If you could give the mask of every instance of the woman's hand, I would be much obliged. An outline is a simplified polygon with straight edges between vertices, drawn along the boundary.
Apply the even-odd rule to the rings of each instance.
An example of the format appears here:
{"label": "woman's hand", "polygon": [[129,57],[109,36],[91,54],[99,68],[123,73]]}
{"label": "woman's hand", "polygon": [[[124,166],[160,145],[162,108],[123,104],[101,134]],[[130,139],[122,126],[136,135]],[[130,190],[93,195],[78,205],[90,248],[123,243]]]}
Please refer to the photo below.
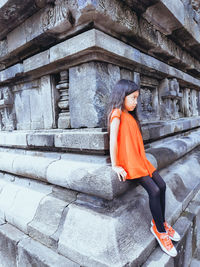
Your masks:
{"label": "woman's hand", "polygon": [[113,166],[112,168],[117,174],[120,182],[121,181],[125,181],[126,179],[127,174],[125,170],[120,166]]}

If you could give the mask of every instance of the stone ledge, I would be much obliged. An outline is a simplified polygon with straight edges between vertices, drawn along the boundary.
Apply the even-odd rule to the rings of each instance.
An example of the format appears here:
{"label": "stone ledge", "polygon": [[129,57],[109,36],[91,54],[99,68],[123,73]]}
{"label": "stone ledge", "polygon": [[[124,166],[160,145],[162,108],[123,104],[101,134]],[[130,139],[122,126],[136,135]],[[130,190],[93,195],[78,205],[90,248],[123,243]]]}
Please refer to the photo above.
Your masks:
{"label": "stone ledge", "polygon": [[[98,30],[92,29],[52,47],[48,50],[27,59],[23,63],[24,70],[23,75],[31,75],[31,77],[39,77],[43,74],[51,73],[56,71],[60,68],[69,68],[75,65],[94,60],[98,60],[112,63],[113,64],[122,65],[124,68],[124,63],[134,70],[146,71],[159,74],[161,78],[168,77],[177,78],[181,85],[199,89],[200,85],[200,81],[188,74],[187,74],[152,57],[143,53],[136,49]],[[5,72],[8,70],[4,70],[0,72],[0,83],[8,82]],[[17,74],[21,75],[21,73],[14,73],[13,79]]]}
{"label": "stone ledge", "polygon": [[[0,170],[6,172],[18,175],[24,177],[29,177],[33,179],[39,180],[77,191],[101,197],[107,199],[112,199],[126,191],[128,187],[127,183],[121,183],[107,161],[107,156],[81,155],[69,153],[62,154],[58,153],[53,156],[48,155],[44,157],[39,153],[26,154],[12,153],[8,151],[0,153]],[[200,146],[200,129],[184,136],[180,137],[175,140],[170,140],[154,147],[146,150],[148,159],[151,161],[156,168],[161,169],[171,164],[188,153],[196,147]]]}
{"label": "stone ledge", "polygon": [[193,117],[181,118],[176,120],[166,121],[160,121],[152,123],[143,123],[142,126],[143,137],[144,141],[149,141],[149,140],[153,141],[160,138],[161,137],[165,137],[165,136],[184,131],[190,130],[193,128],[199,127],[200,125],[200,118],[199,116],[197,117]]}
{"label": "stone ledge", "polygon": [[[66,130],[54,129],[46,131],[47,130],[35,130],[25,131],[21,130],[13,131],[0,131],[0,147],[23,148],[38,150],[38,149],[47,150],[60,151],[89,153],[98,154],[107,154],[109,148],[108,133],[101,128],[86,128],[82,129],[72,129]],[[191,117],[183,118],[171,121],[162,121],[147,123],[142,123],[142,129],[143,137],[144,141],[154,141],[161,138],[169,135],[176,134],[187,131],[200,126],[200,116],[196,117]]]}
{"label": "stone ledge", "polygon": [[103,132],[101,128],[83,129],[73,130],[75,129],[67,130],[51,130],[47,131],[43,130],[33,131],[18,131],[6,132],[0,131],[0,146],[5,147],[23,148],[34,149],[43,148],[43,149],[65,151],[72,151],[95,152],[98,154],[105,154],[108,149],[108,136],[107,132]]}

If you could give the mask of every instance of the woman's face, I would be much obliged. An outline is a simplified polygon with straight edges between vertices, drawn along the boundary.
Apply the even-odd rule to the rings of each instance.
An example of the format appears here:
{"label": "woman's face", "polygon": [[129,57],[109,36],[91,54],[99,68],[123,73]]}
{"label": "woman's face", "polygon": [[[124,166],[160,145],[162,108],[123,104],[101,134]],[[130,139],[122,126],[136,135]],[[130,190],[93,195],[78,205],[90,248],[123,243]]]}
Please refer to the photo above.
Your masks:
{"label": "woman's face", "polygon": [[139,96],[139,91],[137,91],[139,90],[135,91],[132,93],[126,96],[124,102],[124,106],[125,110],[130,111],[132,111],[136,108],[138,96]]}

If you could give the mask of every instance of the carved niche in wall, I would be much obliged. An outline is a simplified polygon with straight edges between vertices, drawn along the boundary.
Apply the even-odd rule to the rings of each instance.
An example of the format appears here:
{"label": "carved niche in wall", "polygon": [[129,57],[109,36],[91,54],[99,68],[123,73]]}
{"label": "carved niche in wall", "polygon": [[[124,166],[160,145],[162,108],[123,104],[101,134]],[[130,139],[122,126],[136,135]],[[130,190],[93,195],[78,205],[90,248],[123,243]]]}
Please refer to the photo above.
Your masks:
{"label": "carved niche in wall", "polygon": [[160,118],[159,112],[158,97],[158,91],[157,87],[158,85],[158,81],[154,79],[144,76],[141,75],[140,86],[141,87],[140,92],[140,102],[138,106],[139,110],[139,112],[140,120],[145,121],[152,121],[159,120]]}

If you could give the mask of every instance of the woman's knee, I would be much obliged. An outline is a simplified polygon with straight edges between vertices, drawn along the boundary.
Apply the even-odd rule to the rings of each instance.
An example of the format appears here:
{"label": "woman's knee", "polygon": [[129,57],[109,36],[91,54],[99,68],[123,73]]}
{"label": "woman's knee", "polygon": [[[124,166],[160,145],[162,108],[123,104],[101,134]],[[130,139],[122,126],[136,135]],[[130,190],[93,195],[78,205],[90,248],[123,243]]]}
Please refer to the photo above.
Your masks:
{"label": "woman's knee", "polygon": [[155,172],[154,170],[153,177],[155,180],[160,189],[161,192],[165,192],[166,190],[166,184],[162,177],[160,175],[157,170]]}
{"label": "woman's knee", "polygon": [[151,190],[150,194],[152,198],[160,198],[160,196],[161,192],[159,187],[156,187],[152,190]]}

